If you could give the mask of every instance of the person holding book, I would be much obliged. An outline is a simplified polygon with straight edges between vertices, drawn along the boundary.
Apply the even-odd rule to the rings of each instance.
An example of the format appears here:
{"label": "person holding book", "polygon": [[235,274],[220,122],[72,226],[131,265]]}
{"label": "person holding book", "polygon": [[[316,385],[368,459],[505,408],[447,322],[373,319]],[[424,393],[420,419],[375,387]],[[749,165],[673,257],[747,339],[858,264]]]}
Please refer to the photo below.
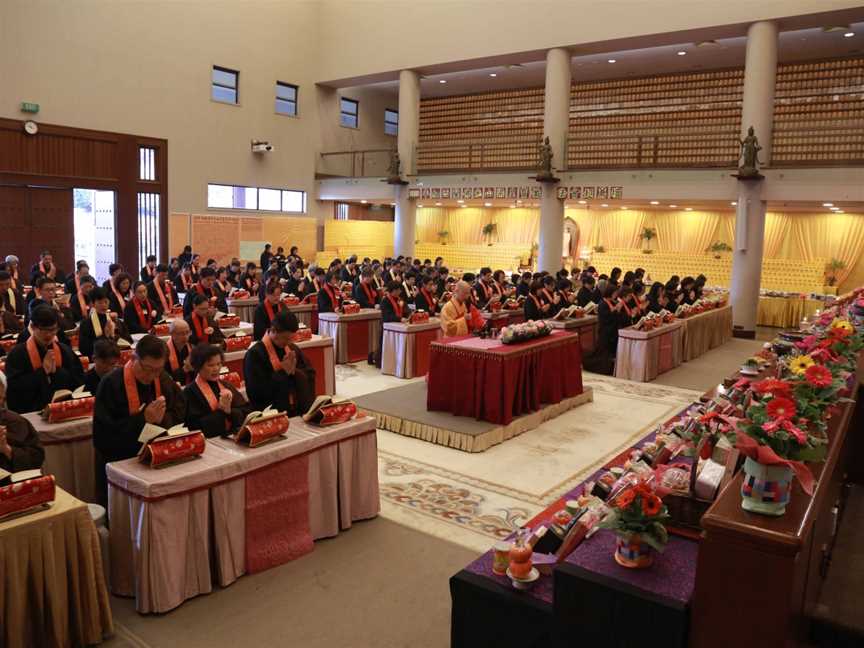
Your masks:
{"label": "person holding book", "polygon": [[307,411],[315,398],[315,370],[293,341],[299,325],[295,315],[288,311],[282,311],[275,315],[267,332],[260,342],[250,347],[244,359],[244,370],[247,394],[252,410],[263,410],[269,405],[292,416],[300,415]]}
{"label": "person holding book", "polygon": [[148,295],[151,302],[157,310],[157,317],[161,317],[166,314],[170,314],[175,304],[179,303],[177,291],[173,285],[168,279],[169,271],[167,266],[163,264],[156,265],[156,275],[152,281],[148,283]]}
{"label": "person holding book", "polygon": [[158,317],[158,312],[154,304],[150,301],[148,293],[148,285],[143,281],[138,281],[135,285],[132,298],[127,305],[125,311],[123,319],[131,334],[149,333],[152,329]]}
{"label": "person holding book", "polygon": [[439,307],[439,301],[437,297],[436,285],[436,281],[433,275],[423,275],[420,284],[420,289],[415,299],[415,307],[417,311],[426,311],[431,318],[437,314]]}
{"label": "person holding book", "polygon": [[224,361],[224,353],[218,346],[210,344],[201,344],[193,349],[190,361],[197,377],[183,389],[186,406],[186,427],[192,430],[200,430],[207,438],[234,435],[243,424],[246,416],[250,410],[248,401],[233,385],[219,379]]}
{"label": "person holding book", "polygon": [[550,304],[543,299],[543,292],[544,286],[543,282],[539,280],[535,280],[532,284],[528,297],[524,303],[525,321],[535,321],[549,318],[552,312]]}
{"label": "person holding book", "polygon": [[7,407],[6,397],[7,391],[7,377],[0,371],[0,469],[10,472],[38,469],[43,465],[45,454],[37,433],[30,421]]}
{"label": "person holding book", "polygon": [[257,341],[261,340],[269,328],[275,315],[287,307],[282,304],[282,288],[281,283],[278,277],[272,276],[268,281],[265,288],[265,298],[256,308],[253,319],[253,339]]}
{"label": "person holding book", "polygon": [[342,299],[338,272],[332,271],[325,274],[325,282],[319,291],[317,297],[317,307],[319,313],[323,313],[336,312],[341,306]]}
{"label": "person holding book", "polygon": [[84,389],[94,395],[95,395],[102,379],[116,367],[120,357],[120,351],[116,344],[106,339],[101,339],[96,341],[93,352],[93,365],[84,375]]}
{"label": "person holding book", "polygon": [[97,501],[103,504],[107,501],[106,463],[136,457],[140,447],[138,439],[146,423],[167,428],[185,422],[185,400],[180,389],[165,370],[167,348],[164,342],[154,335],[147,334],[139,340],[132,358],[122,367],[116,368],[103,378],[96,393],[93,426],[93,440],[95,451]]}
{"label": "person holding book", "polygon": [[104,288],[96,287],[90,293],[91,308],[88,317],[83,320],[79,327],[79,352],[89,358],[92,357],[94,344],[99,339],[106,339],[122,346],[131,347],[132,339],[124,323],[118,321],[114,312],[110,310],[110,299]]}
{"label": "person holding book", "polygon": [[375,308],[378,303],[378,292],[374,280],[374,273],[371,267],[364,267],[360,274],[360,279],[354,287],[353,292],[354,299],[363,309]]}
{"label": "person holding book", "polygon": [[56,296],[57,283],[52,279],[44,276],[38,278],[34,286],[35,290],[31,294],[35,296],[30,300],[24,324],[25,329],[18,341],[25,342],[28,325],[33,312],[40,306],[46,305],[57,312],[59,329],[58,338],[63,344],[69,344],[64,332],[74,328],[74,319],[70,308],[62,303]]}
{"label": "person holding book", "polygon": [[13,411],[24,413],[41,410],[51,399],[55,391],[62,389],[74,390],[83,383],[83,370],[78,358],[69,346],[58,341],[59,321],[57,311],[46,305],[41,305],[33,311],[29,327],[30,333],[26,341],[12,348],[6,358],[6,374],[9,384],[7,395],[8,405]]}
{"label": "person holding book", "polygon": [[[212,316],[213,309],[211,305],[211,301],[207,296],[196,293],[191,293],[192,310],[186,319],[190,329],[190,343],[195,346],[201,343],[217,345],[224,349],[225,343],[224,335]],[[202,273],[208,269],[205,268]]]}
{"label": "person holding book", "polygon": [[576,304],[583,308],[589,304],[595,302],[595,286],[596,282],[594,277],[590,274],[584,272],[581,276],[581,286],[576,295]]}

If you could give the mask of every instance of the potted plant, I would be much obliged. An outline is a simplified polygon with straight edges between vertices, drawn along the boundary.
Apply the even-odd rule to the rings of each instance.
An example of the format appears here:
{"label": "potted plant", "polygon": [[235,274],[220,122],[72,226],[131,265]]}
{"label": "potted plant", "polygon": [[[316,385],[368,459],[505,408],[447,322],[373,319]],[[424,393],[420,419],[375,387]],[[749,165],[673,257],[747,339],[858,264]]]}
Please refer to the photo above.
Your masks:
{"label": "potted plant", "polygon": [[706,252],[710,252],[714,253],[714,259],[720,259],[723,252],[728,252],[732,250],[731,246],[724,242],[720,241],[716,241],[706,248]]}
{"label": "potted plant", "polygon": [[624,488],[610,502],[610,512],[599,526],[612,530],[618,537],[614,558],[620,565],[630,568],[645,568],[651,565],[654,559],[653,551],[663,551],[668,541],[668,534],[665,525],[669,518],[668,509],[650,485],[644,482]]}
{"label": "potted plant", "polygon": [[846,268],[846,264],[841,260],[833,257],[830,262],[826,265],[825,278],[826,287],[831,289],[824,292],[829,293],[836,294],[837,290],[836,286],[837,280],[837,273]]}
{"label": "potted plant", "polygon": [[605,247],[602,245],[597,245],[592,248],[594,253],[605,253]]}
{"label": "potted plant", "polygon": [[649,227],[645,227],[642,231],[640,238],[646,241],[646,247],[642,252],[647,254],[652,252],[650,245],[651,240],[655,238],[657,233],[655,228]]}
{"label": "potted plant", "polygon": [[437,233],[439,239],[439,243],[442,245],[446,245],[447,243],[447,239],[449,236],[449,231],[445,229],[446,230],[442,230]]}
{"label": "potted plant", "polygon": [[497,232],[497,223],[488,223],[482,227],[482,233],[484,237],[487,241],[487,245],[493,245],[492,238]]}

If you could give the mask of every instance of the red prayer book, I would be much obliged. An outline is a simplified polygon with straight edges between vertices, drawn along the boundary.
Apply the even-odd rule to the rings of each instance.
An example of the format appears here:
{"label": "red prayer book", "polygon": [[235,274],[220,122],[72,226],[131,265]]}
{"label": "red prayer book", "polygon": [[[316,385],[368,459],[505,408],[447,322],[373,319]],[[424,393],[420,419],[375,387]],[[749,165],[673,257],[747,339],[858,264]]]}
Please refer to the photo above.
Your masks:
{"label": "red prayer book", "polygon": [[252,448],[276,439],[288,431],[290,424],[287,414],[267,407],[266,410],[249,413],[234,440],[239,444],[247,445]]}
{"label": "red prayer book", "polygon": [[24,471],[14,474],[6,472],[5,475],[0,475],[0,483],[9,482],[0,487],[0,518],[17,513],[54,501],[56,493],[55,481],[53,475],[42,475],[40,470]]}

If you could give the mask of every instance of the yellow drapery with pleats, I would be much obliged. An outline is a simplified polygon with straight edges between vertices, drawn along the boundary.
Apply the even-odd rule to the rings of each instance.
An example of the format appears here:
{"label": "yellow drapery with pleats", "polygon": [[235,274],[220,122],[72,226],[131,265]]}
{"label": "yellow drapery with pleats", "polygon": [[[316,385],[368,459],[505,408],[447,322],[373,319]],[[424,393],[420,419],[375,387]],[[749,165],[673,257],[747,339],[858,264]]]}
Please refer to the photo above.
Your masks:
{"label": "yellow drapery with pleats", "polygon": [[864,216],[855,214],[794,214],[792,219],[792,233],[797,244],[800,258],[807,260],[822,258],[829,260],[836,258],[844,262],[847,267],[837,272],[838,284],[842,284],[852,271],[864,251]]}

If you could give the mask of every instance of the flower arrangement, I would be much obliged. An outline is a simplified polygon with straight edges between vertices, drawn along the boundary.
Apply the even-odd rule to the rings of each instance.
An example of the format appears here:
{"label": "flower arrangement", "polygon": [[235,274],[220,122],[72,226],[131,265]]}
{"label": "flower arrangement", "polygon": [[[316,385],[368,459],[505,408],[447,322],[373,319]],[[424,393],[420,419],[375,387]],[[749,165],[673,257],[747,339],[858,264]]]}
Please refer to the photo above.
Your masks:
{"label": "flower arrangement", "polygon": [[706,252],[714,252],[714,258],[720,259],[722,253],[732,251],[732,247],[726,243],[718,240],[716,241],[706,248]]}
{"label": "flower arrangement", "polygon": [[643,567],[651,564],[650,554],[639,549],[639,545],[643,543],[656,551],[663,552],[668,541],[668,533],[665,525],[669,518],[668,509],[649,483],[643,481],[622,490],[609,502],[610,511],[600,524],[601,528],[609,529],[619,536],[618,550],[615,557],[620,564],[630,567]]}
{"label": "flower arrangement", "polygon": [[830,262],[826,266],[825,274],[826,286],[834,286],[837,281],[837,273],[846,268],[846,263],[841,260],[833,257]]}
{"label": "flower arrangement", "polygon": [[544,321],[540,320],[536,321],[530,320],[522,323],[506,326],[501,329],[499,339],[504,344],[513,344],[549,335],[553,329]]}

